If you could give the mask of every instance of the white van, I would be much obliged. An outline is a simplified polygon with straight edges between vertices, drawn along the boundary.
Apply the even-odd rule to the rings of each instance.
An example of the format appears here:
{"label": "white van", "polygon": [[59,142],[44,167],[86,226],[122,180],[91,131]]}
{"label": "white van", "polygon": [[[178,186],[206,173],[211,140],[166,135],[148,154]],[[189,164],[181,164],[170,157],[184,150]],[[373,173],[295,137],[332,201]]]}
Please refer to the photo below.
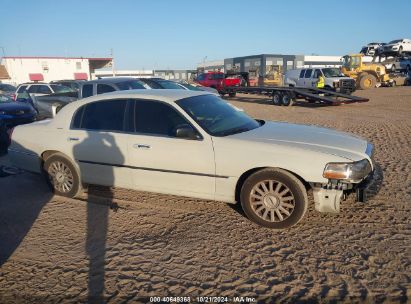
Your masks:
{"label": "white van", "polygon": [[339,68],[301,68],[299,69],[288,70],[285,75],[285,85],[287,86],[293,87],[316,88],[319,76],[321,74],[324,78],[325,86],[324,88],[329,90],[338,91],[345,94],[350,94],[355,91],[355,80],[346,76],[342,74]]}

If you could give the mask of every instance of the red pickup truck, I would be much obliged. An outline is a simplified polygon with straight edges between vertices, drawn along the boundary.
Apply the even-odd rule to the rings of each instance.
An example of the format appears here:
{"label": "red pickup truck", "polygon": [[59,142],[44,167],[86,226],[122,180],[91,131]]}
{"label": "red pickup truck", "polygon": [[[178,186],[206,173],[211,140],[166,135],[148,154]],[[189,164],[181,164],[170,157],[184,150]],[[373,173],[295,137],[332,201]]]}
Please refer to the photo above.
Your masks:
{"label": "red pickup truck", "polygon": [[[219,93],[223,95],[226,94],[225,89],[226,87],[235,86],[240,86],[241,84],[241,79],[237,77],[226,76],[224,73],[220,72],[205,72],[207,73],[203,73],[199,74],[195,80],[198,83],[204,86],[209,87],[215,88]],[[229,93],[230,97],[234,97],[236,93]]]}

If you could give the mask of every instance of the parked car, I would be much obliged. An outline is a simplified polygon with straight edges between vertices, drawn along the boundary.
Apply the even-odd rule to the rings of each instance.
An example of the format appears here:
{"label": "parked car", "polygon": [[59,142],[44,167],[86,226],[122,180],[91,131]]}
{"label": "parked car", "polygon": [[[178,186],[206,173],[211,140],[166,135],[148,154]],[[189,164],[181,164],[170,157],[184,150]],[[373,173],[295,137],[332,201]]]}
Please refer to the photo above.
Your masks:
{"label": "parked car", "polygon": [[17,101],[26,101],[32,104],[37,111],[40,118],[51,118],[66,105],[76,100],[87,97],[114,91],[136,89],[145,89],[149,87],[142,82],[132,78],[125,78],[119,77],[117,78],[106,78],[90,81],[81,81],[79,89],[77,91],[67,87],[60,92],[52,94],[40,96],[36,96],[35,94],[19,94]]}
{"label": "parked car", "polygon": [[19,85],[16,91],[16,98],[18,98],[18,95],[27,91],[29,93],[34,96],[40,96],[47,95],[55,93],[60,93],[70,89],[66,87],[59,84],[52,84],[37,82],[33,82],[35,83],[26,83]]}
{"label": "parked car", "polygon": [[15,102],[10,96],[4,94],[0,94],[0,120],[5,124],[8,129],[17,125],[29,123],[35,121],[36,117],[36,112],[30,104],[22,103]]}
{"label": "parked car", "polygon": [[[221,72],[205,72],[207,73],[202,73],[197,76],[194,80],[196,82],[204,86],[213,88],[215,89],[222,95],[226,94],[225,89],[225,88],[233,86],[240,86],[241,84],[241,79],[238,77],[232,77],[228,76]],[[235,97],[235,93],[229,93],[230,98],[231,97]]]}
{"label": "parked car", "polygon": [[384,45],[386,45],[386,43],[374,42],[372,42],[363,47],[362,48],[360,52],[360,53],[365,55],[366,56],[373,56],[381,54],[383,50]]}
{"label": "parked car", "polygon": [[390,55],[395,55],[399,54],[400,55],[403,53],[411,53],[411,40],[409,39],[397,39],[399,40],[394,40],[390,42],[384,46],[383,53],[387,55],[392,54]]}
{"label": "parked car", "polygon": [[0,94],[9,96],[10,97],[14,99],[16,90],[16,87],[9,84],[0,83]]}
{"label": "parked car", "polygon": [[323,88],[347,94],[354,92],[356,87],[355,80],[342,74],[339,68],[301,68],[299,69],[288,70],[285,75],[285,85],[296,87],[312,88],[316,88],[319,76],[321,75],[324,77],[325,87]]}
{"label": "parked car", "polygon": [[139,78],[139,81],[143,82],[148,88],[153,89],[176,89],[180,90],[185,89],[185,88],[173,81],[167,80],[160,78]]}
{"label": "parked car", "polygon": [[85,81],[83,80],[59,80],[50,82],[52,84],[59,84],[64,86],[69,87],[74,90],[77,91],[79,91],[80,88],[82,83]]}
{"label": "parked car", "polygon": [[394,57],[392,58],[386,59],[383,63],[386,69],[392,72],[396,72],[398,71],[403,72],[403,71],[408,73],[411,69],[411,59],[408,57]]}
{"label": "parked car", "polygon": [[315,208],[322,212],[339,212],[340,203],[347,193],[363,189],[370,180],[374,167],[372,156],[372,145],[359,137],[325,128],[253,119],[216,96],[206,92],[183,90],[135,90],[109,93],[74,102],[63,108],[54,119],[15,128],[9,152],[10,162],[22,169],[38,173],[45,172],[54,192],[58,195],[74,197],[80,193],[84,184],[93,184],[118,187],[234,203],[240,202],[246,215],[253,221],[263,226],[279,229],[290,227],[302,219],[308,208],[307,189],[313,189]]}

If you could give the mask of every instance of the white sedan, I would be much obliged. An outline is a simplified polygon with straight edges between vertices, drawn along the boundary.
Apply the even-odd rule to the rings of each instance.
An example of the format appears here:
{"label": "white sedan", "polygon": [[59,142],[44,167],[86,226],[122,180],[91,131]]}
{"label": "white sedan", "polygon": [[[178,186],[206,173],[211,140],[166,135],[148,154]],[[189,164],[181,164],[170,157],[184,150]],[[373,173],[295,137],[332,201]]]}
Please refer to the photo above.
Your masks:
{"label": "white sedan", "polygon": [[206,92],[179,90],[136,90],[116,92],[95,96],[68,104],[53,119],[16,127],[12,135],[12,142],[9,148],[10,159],[16,166],[29,171],[40,173],[45,172],[55,194],[70,197],[77,196],[85,184],[92,184],[119,187],[233,203],[240,202],[246,215],[253,221],[263,226],[279,229],[290,227],[302,219],[308,207],[307,190],[313,188],[315,207],[320,212],[339,212],[340,203],[347,193],[356,191],[360,193],[374,170],[372,159],[372,145],[365,140],[346,133],[318,127],[260,120],[255,120],[215,95]]}

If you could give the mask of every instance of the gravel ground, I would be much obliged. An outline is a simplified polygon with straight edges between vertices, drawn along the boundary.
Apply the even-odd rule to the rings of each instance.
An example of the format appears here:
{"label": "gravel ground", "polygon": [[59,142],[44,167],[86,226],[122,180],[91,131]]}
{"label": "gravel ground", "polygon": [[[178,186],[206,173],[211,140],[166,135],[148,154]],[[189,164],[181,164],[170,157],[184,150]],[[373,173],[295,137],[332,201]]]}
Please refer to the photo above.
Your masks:
{"label": "gravel ground", "polygon": [[[367,138],[376,145],[377,176],[369,194],[372,198],[366,204],[356,203],[351,199],[343,203],[341,213],[337,215],[321,214],[313,210],[312,204],[304,220],[294,228],[280,232],[258,227],[247,220],[238,207],[226,204],[117,189],[102,189],[94,186],[80,199],[68,199],[52,196],[41,177],[25,172],[0,178],[0,303],[17,302],[83,302],[97,300],[103,295],[107,302],[142,301],[142,296],[250,296],[272,302],[319,301],[411,303],[410,263],[411,231],[410,215],[411,189],[411,87],[375,89],[356,93],[369,98],[371,102],[333,107],[323,107],[301,104],[289,108],[271,106],[262,98],[243,95],[231,100],[255,118],[320,125],[354,133]],[[2,157],[0,164],[7,164],[7,157]]]}

